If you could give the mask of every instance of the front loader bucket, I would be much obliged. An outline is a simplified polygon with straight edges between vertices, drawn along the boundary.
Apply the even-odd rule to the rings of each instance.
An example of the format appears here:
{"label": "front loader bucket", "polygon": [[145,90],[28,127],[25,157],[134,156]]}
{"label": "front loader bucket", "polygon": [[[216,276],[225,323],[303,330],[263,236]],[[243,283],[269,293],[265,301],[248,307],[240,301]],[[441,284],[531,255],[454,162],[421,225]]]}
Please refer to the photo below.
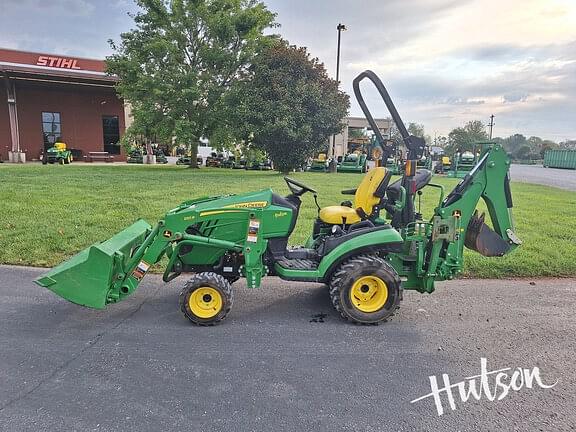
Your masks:
{"label": "front loader bucket", "polygon": [[108,295],[114,281],[121,275],[125,274],[125,267],[134,250],[143,242],[151,227],[145,220],[139,220],[135,223],[104,242],[95,244],[82,251],[35,280],[35,283],[52,291],[65,299],[77,304],[93,308],[102,309],[110,302]]}
{"label": "front loader bucket", "polygon": [[485,217],[484,213],[479,217],[477,210],[470,220],[465,238],[465,246],[470,249],[478,252],[484,256],[490,257],[503,256],[509,251],[511,247],[509,243],[505,241],[502,237],[492,230],[489,226],[484,223]]}

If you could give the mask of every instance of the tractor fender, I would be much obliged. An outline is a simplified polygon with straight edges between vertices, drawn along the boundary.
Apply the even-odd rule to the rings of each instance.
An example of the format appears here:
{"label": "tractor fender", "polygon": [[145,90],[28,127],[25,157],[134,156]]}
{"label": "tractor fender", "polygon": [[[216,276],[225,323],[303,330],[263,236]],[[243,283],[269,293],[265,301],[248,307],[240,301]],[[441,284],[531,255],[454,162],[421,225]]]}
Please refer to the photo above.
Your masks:
{"label": "tractor fender", "polygon": [[381,252],[387,253],[392,252],[402,252],[404,243],[402,238],[398,231],[390,227],[390,228],[366,233],[355,237],[339,245],[322,258],[317,271],[319,282],[328,282],[336,269],[345,261],[354,256],[362,254],[373,254]]}

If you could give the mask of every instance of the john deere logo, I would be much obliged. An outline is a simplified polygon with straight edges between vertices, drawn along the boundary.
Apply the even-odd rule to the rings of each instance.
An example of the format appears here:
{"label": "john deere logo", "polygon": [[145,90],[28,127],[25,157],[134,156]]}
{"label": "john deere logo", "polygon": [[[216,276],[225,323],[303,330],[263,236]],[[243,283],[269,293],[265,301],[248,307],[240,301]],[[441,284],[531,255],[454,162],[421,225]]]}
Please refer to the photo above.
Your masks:
{"label": "john deere logo", "polygon": [[265,201],[253,201],[251,202],[245,202],[233,204],[223,207],[226,208],[262,208],[267,206],[269,202]]}
{"label": "john deere logo", "polygon": [[277,211],[274,215],[275,218],[283,217],[287,215],[289,213],[282,211],[278,212]]}

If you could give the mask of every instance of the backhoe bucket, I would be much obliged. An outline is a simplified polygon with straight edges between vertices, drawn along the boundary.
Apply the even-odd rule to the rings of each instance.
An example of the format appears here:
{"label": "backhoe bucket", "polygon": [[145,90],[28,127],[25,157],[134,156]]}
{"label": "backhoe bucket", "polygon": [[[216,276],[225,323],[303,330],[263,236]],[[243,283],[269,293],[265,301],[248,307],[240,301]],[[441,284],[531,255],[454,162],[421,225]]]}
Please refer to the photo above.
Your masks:
{"label": "backhoe bucket", "polygon": [[102,309],[112,301],[107,297],[114,281],[125,273],[125,268],[131,256],[138,246],[143,243],[146,236],[151,229],[150,225],[142,219],[130,226],[104,242],[95,244],[85,249],[68,260],[57,266],[36,280],[35,283],[52,291],[65,299],[77,304],[93,308]]}
{"label": "backhoe bucket", "polygon": [[477,210],[472,217],[471,217],[466,234],[465,241],[465,246],[470,249],[478,252],[484,256],[490,257],[503,256],[510,250],[511,246],[502,237],[492,230],[489,226],[484,223],[485,217],[484,213],[479,217]]}

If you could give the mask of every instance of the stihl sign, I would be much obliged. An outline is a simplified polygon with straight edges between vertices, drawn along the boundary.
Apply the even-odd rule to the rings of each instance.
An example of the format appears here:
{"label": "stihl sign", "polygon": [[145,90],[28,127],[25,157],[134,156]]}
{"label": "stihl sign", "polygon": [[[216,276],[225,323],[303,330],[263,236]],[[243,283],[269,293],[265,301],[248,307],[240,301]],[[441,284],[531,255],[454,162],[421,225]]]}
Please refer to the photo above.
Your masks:
{"label": "stihl sign", "polygon": [[78,70],[82,69],[78,65],[78,60],[76,59],[48,56],[39,56],[37,60],[36,65],[41,66],[45,66],[57,68]]}

